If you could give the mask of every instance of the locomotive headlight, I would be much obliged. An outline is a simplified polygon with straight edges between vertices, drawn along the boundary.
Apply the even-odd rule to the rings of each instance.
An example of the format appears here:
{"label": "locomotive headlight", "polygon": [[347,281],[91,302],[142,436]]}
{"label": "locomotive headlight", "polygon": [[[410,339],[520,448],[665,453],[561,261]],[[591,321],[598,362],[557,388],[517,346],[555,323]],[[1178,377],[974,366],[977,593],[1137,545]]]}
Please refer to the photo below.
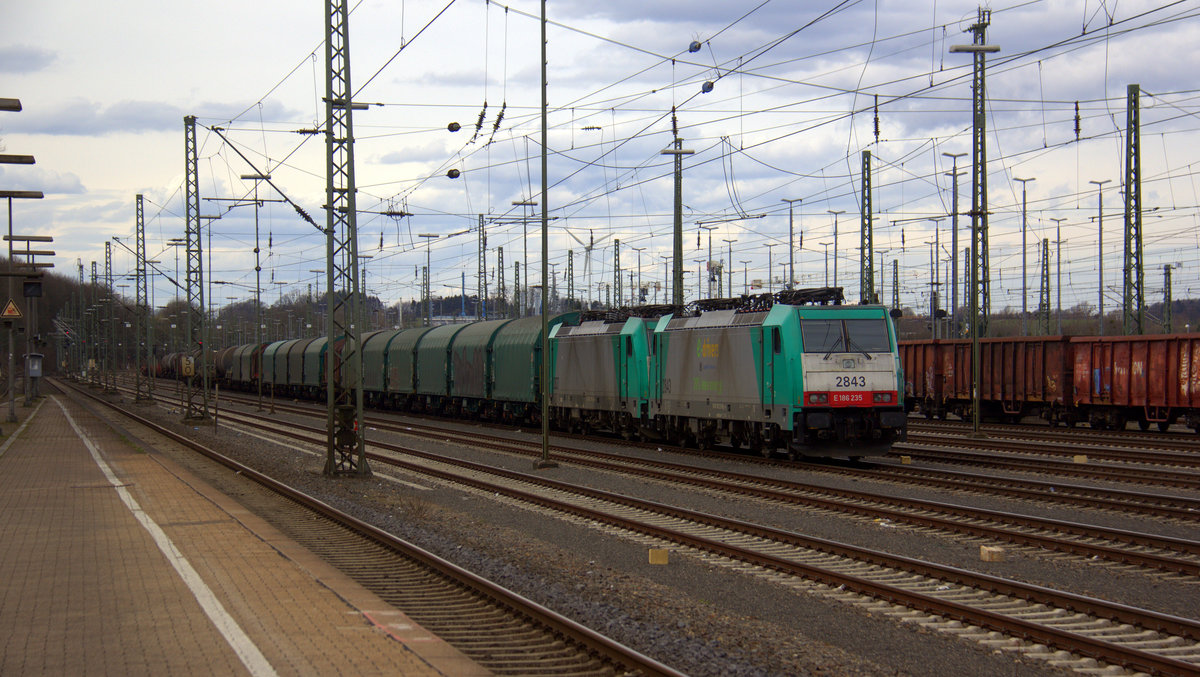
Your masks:
{"label": "locomotive headlight", "polygon": [[810,393],[808,397],[810,404],[824,404],[828,402],[828,393]]}
{"label": "locomotive headlight", "polygon": [[893,400],[893,394],[889,392],[884,392],[880,393],[874,393],[873,398],[874,403],[878,404],[883,403],[891,403]]}

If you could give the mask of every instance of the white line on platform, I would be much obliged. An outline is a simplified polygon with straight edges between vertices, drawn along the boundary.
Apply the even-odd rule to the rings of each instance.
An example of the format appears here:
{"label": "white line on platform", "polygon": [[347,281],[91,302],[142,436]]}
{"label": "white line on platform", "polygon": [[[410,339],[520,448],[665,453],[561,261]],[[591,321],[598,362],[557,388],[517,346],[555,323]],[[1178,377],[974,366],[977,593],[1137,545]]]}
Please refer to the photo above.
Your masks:
{"label": "white line on platform", "polygon": [[248,670],[252,675],[268,677],[277,674],[267,659],[226,610],[196,571],[161,528],[143,511],[136,500],[118,480],[95,446],[76,423],[67,410],[57,398],[52,396],[53,400],[62,410],[68,421],[129,510],[148,533],[191,591],[202,608]]}

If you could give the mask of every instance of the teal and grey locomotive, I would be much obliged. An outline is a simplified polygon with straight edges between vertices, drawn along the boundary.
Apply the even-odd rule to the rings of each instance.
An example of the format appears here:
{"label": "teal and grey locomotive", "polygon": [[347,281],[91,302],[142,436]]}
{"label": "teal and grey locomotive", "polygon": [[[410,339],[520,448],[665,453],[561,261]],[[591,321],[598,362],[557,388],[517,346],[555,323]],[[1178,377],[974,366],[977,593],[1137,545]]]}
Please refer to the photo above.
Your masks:
{"label": "teal and grey locomotive", "polygon": [[[901,370],[894,328],[886,308],[876,305],[841,305],[841,289],[817,289],[699,302],[687,310],[662,306],[603,313],[568,313],[550,318],[550,419],[556,429],[611,431],[626,437],[705,447],[724,444],[768,454],[855,457],[882,454],[906,434]],[[374,332],[363,334],[363,396],[371,405],[517,423],[536,421],[540,416],[541,318],[523,318]],[[229,386],[252,390],[259,384],[293,396],[322,396],[328,362],[325,338],[230,347],[216,354],[216,376]],[[344,388],[350,374],[334,375]]]}
{"label": "teal and grey locomotive", "polygon": [[857,457],[885,453],[895,441],[906,438],[906,417],[901,399],[903,380],[893,324],[886,309],[876,305],[842,306],[838,289],[819,289],[702,302],[694,313],[665,313],[656,318],[633,317],[585,321],[577,326],[560,325],[554,334],[551,406],[560,426],[575,429],[609,429],[625,435],[703,447],[725,444],[771,454]]}

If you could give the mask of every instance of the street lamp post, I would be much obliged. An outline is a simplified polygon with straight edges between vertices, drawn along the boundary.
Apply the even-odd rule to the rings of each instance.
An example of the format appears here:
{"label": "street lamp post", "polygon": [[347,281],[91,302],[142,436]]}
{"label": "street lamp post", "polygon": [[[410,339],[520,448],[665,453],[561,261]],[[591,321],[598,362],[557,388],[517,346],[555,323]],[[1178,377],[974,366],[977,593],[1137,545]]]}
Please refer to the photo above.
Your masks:
{"label": "street lamp post", "polygon": [[433,240],[440,236],[436,234],[422,233],[417,237],[426,238],[427,260],[427,264],[425,268],[425,274],[424,285],[426,314],[425,321],[425,326],[432,326],[432,314],[430,284],[431,273],[430,262],[430,254]]}
{"label": "street lamp post", "polygon": [[528,296],[529,282],[528,262],[527,233],[528,215],[527,217],[526,207],[538,206],[539,202],[531,200],[524,201],[512,201],[512,206],[522,206],[523,242],[523,251],[522,270],[524,275],[525,289],[524,293],[518,288],[517,293],[521,301],[518,311],[518,317],[524,317],[526,308],[530,305]]}
{"label": "street lamp post", "polygon": [[724,239],[722,240],[728,244],[728,258],[729,263],[728,282],[728,292],[731,297],[734,295],[732,279],[733,273],[732,244],[738,241],[735,239]]}
{"label": "street lamp post", "polygon": [[153,399],[155,377],[154,370],[154,337],[155,311],[159,309],[155,304],[155,277],[156,265],[163,263],[156,259],[143,261],[148,279],[149,303],[149,310],[146,320],[147,382],[147,393],[149,398]]}
{"label": "street lamp post", "polygon": [[780,200],[789,204],[789,243],[788,272],[788,280],[785,289],[792,290],[795,278],[794,265],[794,212],[793,208],[795,202],[802,202],[802,198],[789,199],[785,198]]}
{"label": "street lamp post", "polygon": [[[261,300],[261,278],[259,209],[260,205],[258,191],[260,181],[271,179],[269,174],[256,173],[241,175],[240,179],[254,181],[255,247],[254,246],[256,279],[255,286],[255,306],[256,310],[255,335],[256,346],[255,351],[261,354],[263,339],[262,333],[263,315]],[[263,408],[263,399],[261,369],[261,358],[257,383],[257,393],[258,397],[257,408],[260,412]]]}
{"label": "street lamp post", "polygon": [[1063,243],[1061,236],[1061,222],[1068,219],[1065,217],[1056,217],[1050,219],[1056,223],[1056,314],[1057,332],[1060,336],[1063,331],[1061,309],[1061,247]]}
{"label": "street lamp post", "polygon": [[1096,185],[1098,192],[1098,212],[1097,216],[1098,234],[1098,322],[1099,326],[1098,331],[1100,336],[1104,336],[1104,300],[1103,277],[1103,217],[1102,186],[1112,180],[1103,180],[1101,181],[1093,180],[1088,183]]}
{"label": "street lamp post", "polygon": [[[4,191],[8,206],[8,250],[8,275],[6,279],[8,298],[12,299],[12,282],[14,271],[12,243],[13,231],[13,208],[12,199],[17,198],[23,198],[42,199],[44,194],[40,191]],[[10,396],[8,422],[14,422],[18,420],[15,413],[15,390],[13,355],[15,351],[14,342],[14,328],[11,319],[4,322],[8,328],[8,391]]]}
{"label": "street lamp post", "polygon": [[712,281],[713,277],[712,272],[712,230],[716,229],[717,225],[701,225],[700,227],[708,232],[708,253],[706,265],[707,271],[707,298],[713,298],[712,289]]}
{"label": "street lamp post", "polygon": [[[314,287],[318,289],[319,293],[319,287],[318,283],[320,275],[325,273],[325,269],[308,269],[308,272],[315,274]],[[318,319],[318,335],[323,335],[327,332],[321,327],[323,326],[321,320],[324,316],[323,312],[317,312],[316,316]],[[319,311],[321,307],[321,303],[317,302],[312,304],[314,308]],[[328,299],[326,298],[324,303],[328,304]],[[313,301],[310,298],[310,303]]]}
{"label": "street lamp post", "polygon": [[683,155],[693,154],[693,150],[682,148],[682,140],[678,135],[674,112],[673,110],[672,121],[675,131],[673,147],[663,150],[660,154],[673,156],[674,162],[674,214],[673,237],[673,278],[672,304],[681,308],[683,304],[683,291],[682,287],[683,271],[682,232],[682,159]]}
{"label": "street lamp post", "polygon": [[[30,295],[27,291],[26,317],[25,406],[31,406],[32,400],[39,396],[37,376],[30,376],[32,355],[37,347],[34,336],[37,330],[37,298],[40,294],[40,289],[42,274],[41,269],[53,267],[53,263],[34,262],[34,256],[52,256],[56,253],[51,250],[33,250],[29,247],[31,242],[46,243],[53,242],[53,236],[33,235],[22,236],[11,234],[12,219],[10,210],[9,221],[10,234],[3,238],[9,243],[9,280],[14,274],[31,279],[26,281],[35,282],[38,287],[37,295]],[[15,422],[15,393],[12,380],[12,331],[10,327],[9,373],[10,416]],[[25,252],[18,251],[14,254],[27,257],[24,263],[14,264],[22,269],[15,274],[12,270],[14,266],[12,245],[13,241],[26,243]],[[11,198],[9,203],[11,211]]]}
{"label": "street lamp post", "polygon": [[773,280],[772,278],[773,262],[772,256],[773,252],[773,247],[777,246],[777,243],[769,243],[764,246],[768,249],[767,287],[768,293],[773,293]]}
{"label": "street lamp post", "polygon": [[641,302],[642,279],[640,258],[641,254],[647,247],[633,247],[632,249],[637,252],[637,287],[632,297],[631,305],[636,305]]}
{"label": "street lamp post", "polygon": [[1013,180],[1022,183],[1022,223],[1021,227],[1022,275],[1022,336],[1028,336],[1027,293],[1027,255],[1026,246],[1027,224],[1027,182],[1037,180],[1033,178],[1014,178]]}
{"label": "street lamp post", "polygon": [[834,254],[833,271],[833,286],[837,288],[838,274],[838,216],[846,211],[844,210],[828,210],[826,211],[834,216],[833,243]]}
{"label": "street lamp post", "polygon": [[958,261],[957,257],[958,251],[958,177],[960,173],[957,169],[957,159],[968,154],[966,153],[945,153],[941,154],[952,159],[952,172],[945,174],[953,178],[952,212],[951,217],[951,277],[953,281],[951,285],[951,331],[954,338],[959,337],[958,312]]}

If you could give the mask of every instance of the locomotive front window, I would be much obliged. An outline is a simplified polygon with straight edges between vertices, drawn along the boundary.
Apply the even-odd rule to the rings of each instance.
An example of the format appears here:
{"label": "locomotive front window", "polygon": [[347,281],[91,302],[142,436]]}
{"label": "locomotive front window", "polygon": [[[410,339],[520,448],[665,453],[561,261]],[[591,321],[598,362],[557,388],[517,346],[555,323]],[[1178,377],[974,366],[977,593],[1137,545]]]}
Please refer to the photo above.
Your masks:
{"label": "locomotive front window", "polygon": [[891,348],[886,324],[883,320],[875,319],[856,319],[845,321],[849,349],[854,351],[871,353],[890,352]]}
{"label": "locomotive front window", "polygon": [[842,326],[842,322],[838,320],[806,320],[801,323],[802,338],[805,352],[812,352],[827,353],[845,349]]}
{"label": "locomotive front window", "polygon": [[879,319],[852,319],[848,320],[805,320],[800,323],[805,352],[814,353],[852,352],[870,353],[891,352],[891,347],[886,322]]}

